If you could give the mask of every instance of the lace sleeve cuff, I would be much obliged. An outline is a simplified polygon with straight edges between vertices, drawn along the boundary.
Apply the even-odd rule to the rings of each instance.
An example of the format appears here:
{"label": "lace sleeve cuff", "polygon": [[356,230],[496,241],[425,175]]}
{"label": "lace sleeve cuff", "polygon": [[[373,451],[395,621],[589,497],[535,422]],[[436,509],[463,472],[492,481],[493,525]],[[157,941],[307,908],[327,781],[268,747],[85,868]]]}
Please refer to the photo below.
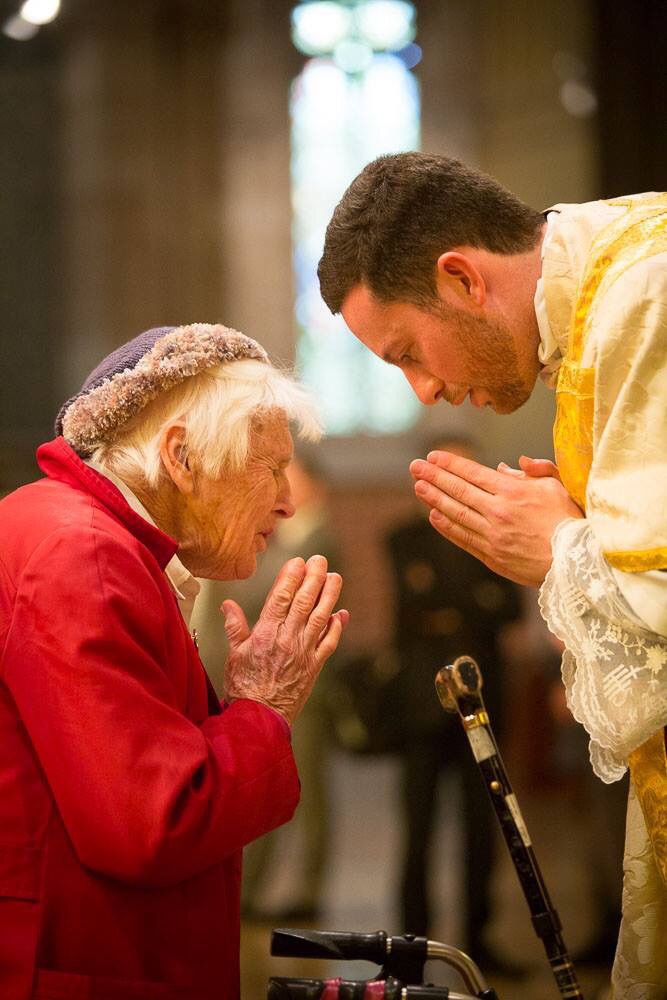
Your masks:
{"label": "lace sleeve cuff", "polygon": [[552,539],[553,562],[540,591],[539,601],[542,614],[549,628],[565,645],[562,672],[570,710],[590,735],[590,758],[595,773],[607,783],[618,780],[626,770],[628,755],[667,722],[667,639],[650,631],[634,613],[620,591],[588,521],[584,519],[568,519],[558,526]]}

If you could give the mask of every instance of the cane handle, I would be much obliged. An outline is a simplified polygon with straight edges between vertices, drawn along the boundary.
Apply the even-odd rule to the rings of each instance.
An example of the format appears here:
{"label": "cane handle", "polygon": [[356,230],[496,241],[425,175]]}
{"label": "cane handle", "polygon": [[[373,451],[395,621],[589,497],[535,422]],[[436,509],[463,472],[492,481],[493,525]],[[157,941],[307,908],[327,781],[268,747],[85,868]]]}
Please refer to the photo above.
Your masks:
{"label": "cane handle", "polygon": [[481,691],[483,684],[481,672],[475,660],[468,656],[460,656],[453,663],[442,668],[438,673],[435,680],[436,689],[440,702],[446,711],[458,713],[463,718],[469,718],[485,710]]}

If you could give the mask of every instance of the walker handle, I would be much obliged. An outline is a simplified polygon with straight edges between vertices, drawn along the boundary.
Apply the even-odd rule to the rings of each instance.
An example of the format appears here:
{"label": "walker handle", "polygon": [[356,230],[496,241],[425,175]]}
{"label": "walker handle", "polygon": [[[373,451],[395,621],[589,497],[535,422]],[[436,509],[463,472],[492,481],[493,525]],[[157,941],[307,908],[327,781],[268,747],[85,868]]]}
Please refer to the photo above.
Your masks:
{"label": "walker handle", "polygon": [[333,958],[347,960],[363,960],[383,965],[387,956],[387,934],[383,931],[368,933],[359,933],[278,928],[273,930],[271,940],[271,952],[272,956],[315,958]]}

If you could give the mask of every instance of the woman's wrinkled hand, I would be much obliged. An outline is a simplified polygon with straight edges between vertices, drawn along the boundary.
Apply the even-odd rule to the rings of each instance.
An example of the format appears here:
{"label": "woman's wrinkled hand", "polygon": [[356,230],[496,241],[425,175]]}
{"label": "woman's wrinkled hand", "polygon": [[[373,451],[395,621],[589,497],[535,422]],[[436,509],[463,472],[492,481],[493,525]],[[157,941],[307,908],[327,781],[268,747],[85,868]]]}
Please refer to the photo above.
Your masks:
{"label": "woman's wrinkled hand", "polygon": [[548,460],[520,457],[520,469],[513,469],[501,463],[496,471],[469,459],[446,452],[432,452],[423,460],[414,461],[410,467],[417,497],[430,509],[429,521],[440,534],[479,559],[495,572],[520,584],[537,587],[541,585],[552,563],[551,539],[557,525],[567,518],[580,518],[584,516],[561,483],[556,466]]}
{"label": "woman's wrinkled hand", "polygon": [[327,561],[323,556],[314,555],[305,562],[300,558],[295,558],[286,563],[278,574],[255,626],[251,631],[241,607],[233,600],[225,600],[220,608],[225,616],[225,629],[229,643],[229,654],[225,669],[224,695],[227,701],[246,698],[261,702],[277,710],[291,725],[302,709],[324,664],[336,649],[349,618],[349,611],[333,610],[341,592],[342,580],[340,574],[327,572]]}

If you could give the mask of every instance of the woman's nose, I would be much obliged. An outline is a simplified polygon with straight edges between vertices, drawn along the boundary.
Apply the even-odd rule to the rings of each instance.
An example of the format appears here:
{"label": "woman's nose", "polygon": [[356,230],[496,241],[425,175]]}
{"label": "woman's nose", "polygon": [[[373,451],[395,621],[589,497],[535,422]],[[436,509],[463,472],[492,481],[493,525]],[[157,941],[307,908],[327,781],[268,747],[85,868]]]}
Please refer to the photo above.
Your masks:
{"label": "woman's nose", "polygon": [[285,476],[285,484],[279,492],[274,509],[276,514],[280,517],[289,518],[293,516],[297,510],[292,498],[291,488]]}

